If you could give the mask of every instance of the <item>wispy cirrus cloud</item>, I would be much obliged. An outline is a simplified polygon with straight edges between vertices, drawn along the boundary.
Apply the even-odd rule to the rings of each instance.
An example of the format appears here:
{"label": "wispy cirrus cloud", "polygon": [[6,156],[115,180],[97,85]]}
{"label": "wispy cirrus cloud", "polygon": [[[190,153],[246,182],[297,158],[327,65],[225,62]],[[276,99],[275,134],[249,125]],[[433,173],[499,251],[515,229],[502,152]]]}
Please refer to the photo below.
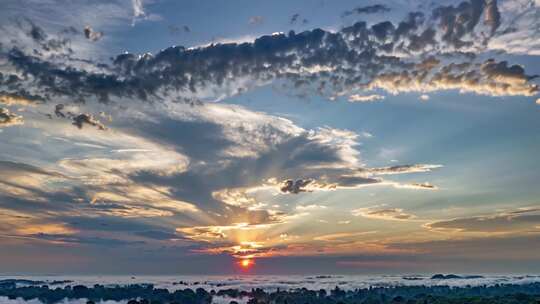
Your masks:
{"label": "wispy cirrus cloud", "polygon": [[436,221],[425,224],[426,228],[437,231],[444,231],[449,232],[453,231],[465,233],[521,233],[532,232],[536,230],[535,226],[540,223],[540,208],[534,207],[529,208],[525,208],[481,216],[467,217]]}

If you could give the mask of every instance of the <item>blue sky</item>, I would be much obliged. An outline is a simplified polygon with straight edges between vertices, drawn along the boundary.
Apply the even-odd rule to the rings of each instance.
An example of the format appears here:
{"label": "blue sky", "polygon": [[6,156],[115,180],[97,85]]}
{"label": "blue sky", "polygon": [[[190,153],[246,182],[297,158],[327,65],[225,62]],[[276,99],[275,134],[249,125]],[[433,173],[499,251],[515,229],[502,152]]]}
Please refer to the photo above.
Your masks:
{"label": "blue sky", "polygon": [[540,205],[538,201],[540,109],[536,74],[540,74],[538,27],[539,4],[534,1],[475,1],[426,3],[421,1],[279,1],[265,2],[243,1],[27,1],[4,1],[0,10],[0,240],[0,266],[6,273],[239,273],[238,260],[256,260],[252,273],[390,273],[451,271],[474,272],[539,272]]}

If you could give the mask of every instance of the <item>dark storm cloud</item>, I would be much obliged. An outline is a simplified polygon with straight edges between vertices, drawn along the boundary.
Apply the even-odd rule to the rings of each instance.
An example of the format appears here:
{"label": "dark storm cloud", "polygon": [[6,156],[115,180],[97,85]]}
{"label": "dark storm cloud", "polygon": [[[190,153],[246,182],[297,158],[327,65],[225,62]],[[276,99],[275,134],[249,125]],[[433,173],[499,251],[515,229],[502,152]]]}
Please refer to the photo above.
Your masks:
{"label": "dark storm cloud", "polygon": [[[154,55],[121,54],[114,59],[112,65],[96,64],[92,71],[49,60],[38,54],[30,54],[15,45],[2,51],[3,55],[24,78],[19,80],[19,86],[47,99],[57,96],[77,101],[93,98],[106,103],[111,97],[126,98],[136,98],[144,100],[166,98],[178,99],[205,96],[212,98],[212,92],[222,92],[228,95],[241,93],[254,86],[261,85],[279,79],[286,79],[294,90],[315,91],[322,95],[334,98],[352,92],[380,89],[393,93],[413,91],[429,91],[453,89],[487,95],[536,95],[539,87],[530,82],[531,78],[523,70],[495,60],[486,61],[482,64],[470,58],[461,63],[470,65],[465,71],[451,70],[444,60],[450,56],[460,57],[461,49],[483,46],[489,35],[479,40],[482,30],[479,25],[482,15],[491,32],[496,32],[500,18],[495,1],[472,0],[463,2],[456,6],[442,6],[437,8],[428,16],[420,12],[412,12],[402,21],[395,24],[388,21],[369,26],[363,21],[335,32],[316,29],[299,33],[278,34],[260,37],[253,42],[221,44],[186,49],[180,46],[168,48]],[[517,82],[507,77],[500,77],[488,69],[480,69],[486,65],[498,65],[502,68],[512,69],[512,74],[522,80]],[[425,69],[421,57],[438,59],[442,64]],[[35,41],[42,46],[52,41],[37,31]],[[397,57],[395,52],[411,54],[409,57]]]}
{"label": "dark storm cloud", "polygon": [[348,11],[345,11],[342,15],[342,17],[346,17],[355,14],[371,14],[389,12],[391,9],[385,5],[381,4],[376,4],[374,5],[365,6],[361,7],[358,7]]}

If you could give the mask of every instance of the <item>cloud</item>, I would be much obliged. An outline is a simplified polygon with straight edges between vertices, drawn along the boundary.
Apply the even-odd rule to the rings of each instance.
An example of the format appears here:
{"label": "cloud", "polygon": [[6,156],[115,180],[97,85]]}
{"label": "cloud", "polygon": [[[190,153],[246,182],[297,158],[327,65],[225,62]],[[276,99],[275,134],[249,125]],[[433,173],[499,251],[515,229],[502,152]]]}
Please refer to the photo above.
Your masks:
{"label": "cloud", "polygon": [[359,216],[372,219],[386,220],[405,221],[410,220],[415,218],[415,216],[404,212],[403,209],[395,208],[389,208],[371,207],[369,208],[359,208],[351,211],[353,216]]}
{"label": "cloud", "polygon": [[[497,96],[535,96],[538,92],[538,85],[533,82],[535,76],[526,74],[524,67],[474,55],[484,52],[486,44],[498,26],[496,1],[466,1],[457,6],[439,6],[429,15],[415,11],[396,24],[386,21],[369,26],[366,22],[359,22],[335,32],[318,29],[296,33],[292,31],[287,34],[279,33],[259,37],[252,42],[215,44],[193,48],[171,47],[154,54],[123,54],[116,56],[112,65],[89,61],[83,69],[72,55],[65,53],[61,62],[39,53],[30,53],[13,41],[2,52],[14,71],[28,76],[18,80],[18,89],[0,84],[9,93],[17,93],[22,87],[45,100],[52,94],[60,98],[80,101],[91,99],[107,102],[112,98],[150,100],[219,100],[225,97],[242,93],[254,87],[268,84],[284,78],[290,88],[302,92],[314,92],[332,99],[342,96],[366,96],[366,92],[381,90],[393,94],[412,92],[426,93],[443,90],[457,90],[461,92]],[[52,40],[42,33],[32,35],[37,50],[43,50]],[[135,16],[145,16],[141,1],[133,1]],[[480,22],[483,15],[486,25]]]}
{"label": "cloud", "polygon": [[50,172],[35,166],[30,165],[21,163],[6,161],[0,161],[1,172],[6,179],[10,175],[15,175],[22,174],[20,175],[34,174],[52,176],[57,176],[57,173]]}
{"label": "cloud", "polygon": [[[142,168],[127,175],[130,181],[149,187],[167,187],[172,198],[194,204],[200,211],[192,225],[179,225],[178,234],[197,242],[204,242],[204,252],[231,252],[231,246],[240,246],[239,240],[263,241],[263,235],[277,237],[283,233],[283,228],[303,220],[311,210],[319,210],[321,204],[300,204],[287,209],[271,202],[276,199],[262,200],[260,196],[352,188],[375,184],[385,185],[383,179],[368,177],[374,174],[362,165],[357,148],[359,136],[354,132],[326,127],[312,130],[305,130],[284,119],[263,113],[250,111],[240,106],[220,104],[205,104],[194,107],[183,104],[168,105],[166,112],[158,108],[152,113],[146,113],[144,120],[129,121],[138,127],[133,132],[184,154],[189,160],[189,164],[184,170],[170,174],[163,174],[158,170],[150,172]],[[436,168],[428,165],[411,166],[410,171],[425,171]],[[264,244],[264,248],[273,248],[278,244],[272,242]],[[115,191],[128,194],[134,192],[129,189]],[[194,139],[190,134],[199,134]]]}
{"label": "cloud", "polygon": [[144,5],[143,0],[131,0],[132,7],[133,13],[132,22],[132,26],[134,26],[138,20],[144,20],[157,21],[162,20],[162,17],[159,15],[151,13],[147,13],[144,7]]}
{"label": "cloud", "polygon": [[110,216],[114,216],[119,218],[134,219],[148,218],[169,217],[174,216],[174,213],[168,210],[149,207],[147,206],[141,206],[125,204],[131,202],[128,196],[123,197],[119,194],[109,201],[107,196],[102,193],[99,193],[91,199],[91,206],[87,210],[87,211],[97,215]]}
{"label": "cloud", "polygon": [[305,211],[320,210],[327,209],[327,206],[321,205],[312,204],[308,205],[300,205],[296,206],[296,209],[300,211]]}
{"label": "cloud", "polygon": [[259,252],[260,248],[262,251],[262,242],[250,241],[237,241],[243,239],[250,234],[252,239],[259,235],[263,235],[268,229],[276,224],[281,224],[284,222],[275,222],[273,223],[258,224],[240,223],[236,223],[226,226],[202,226],[182,228],[177,228],[177,232],[182,234],[187,238],[196,241],[201,241],[206,243],[202,250],[196,251],[208,253],[230,253],[234,255],[253,255],[257,253],[263,253],[263,251]]}
{"label": "cloud", "polygon": [[[351,167],[350,170],[338,170],[333,173],[335,174],[323,173],[311,179],[296,179],[298,180],[289,179],[282,181],[278,186],[279,190],[284,193],[298,194],[302,192],[325,191],[341,189],[352,189],[370,185],[390,185],[397,188],[408,189],[418,189],[437,190],[437,187],[429,183],[398,183],[384,180],[375,176],[419,173],[430,172],[434,169],[441,168],[441,165],[421,164],[415,164],[413,165],[401,165],[389,167],[372,168],[356,167]],[[271,180],[268,185],[276,184],[276,182]]]}
{"label": "cloud", "polygon": [[292,15],[289,22],[291,25],[295,24],[300,16],[300,14],[296,13]]}
{"label": "cloud", "polygon": [[[15,208],[15,204],[7,203],[20,196],[27,200],[43,202],[55,201],[54,208],[59,207],[73,209],[89,214],[110,215],[127,218],[160,217],[169,217],[182,212],[190,213],[199,211],[196,207],[189,203],[173,199],[170,188],[135,184],[129,179],[129,175],[139,170],[150,172],[158,171],[160,175],[164,175],[185,170],[187,159],[182,155],[144,139],[128,135],[113,129],[106,135],[98,130],[89,130],[83,134],[79,132],[73,133],[72,128],[56,125],[51,128],[47,128],[47,132],[55,139],[54,148],[48,147],[49,155],[54,159],[57,155],[56,149],[65,147],[70,150],[69,158],[49,161],[48,165],[63,173],[53,177],[42,174],[45,170],[35,171],[41,174],[24,173],[20,165],[18,171],[4,167],[4,173],[14,172],[2,178],[1,188],[6,204]],[[37,211],[51,206],[44,203]],[[126,149],[143,145],[144,149]],[[51,122],[45,121],[48,126]],[[27,203],[28,206],[37,207]],[[32,154],[26,157],[32,158]],[[36,155],[41,153],[37,150]]]}
{"label": "cloud", "polygon": [[377,231],[364,231],[362,232],[351,232],[337,233],[329,234],[318,236],[313,238],[313,240],[317,241],[321,241],[335,243],[345,243],[353,241],[357,241],[359,237],[360,237],[377,233]]}
{"label": "cloud", "polygon": [[501,15],[498,8],[497,4],[497,0],[488,0],[486,2],[484,23],[490,28],[490,34],[493,35],[499,27],[501,23]]}
{"label": "cloud", "polygon": [[136,234],[136,235],[151,239],[162,240],[170,240],[182,238],[176,234],[177,233],[167,231],[159,230],[145,230],[143,231],[137,231],[133,233]]}
{"label": "cloud", "polygon": [[24,123],[23,117],[16,114],[12,113],[6,108],[0,108],[0,128],[13,126],[25,124]]}
{"label": "cloud", "polygon": [[103,32],[99,32],[95,31],[89,26],[85,26],[84,30],[83,31],[84,34],[87,39],[92,41],[96,41],[100,40],[103,36],[104,35]]}
{"label": "cloud", "polygon": [[425,183],[410,183],[406,184],[396,183],[395,182],[394,187],[404,189],[408,189],[427,190],[436,190],[440,189],[436,186],[428,182],[423,182]]}
{"label": "cloud", "polygon": [[[182,103],[142,105],[118,110],[106,133],[96,128],[85,128],[83,133],[62,120],[41,117],[33,122],[34,128],[24,129],[25,134],[45,130],[54,143],[45,150],[32,151],[36,157],[54,148],[45,164],[62,174],[57,177],[21,174],[19,180],[7,179],[0,199],[8,210],[39,217],[47,210],[47,222],[64,223],[79,232],[73,237],[86,236],[147,242],[141,245],[149,248],[159,243],[190,242],[193,251],[204,253],[228,253],[237,256],[287,254],[296,250],[282,247],[284,240],[279,237],[287,228],[312,219],[310,213],[326,210],[321,203],[296,203],[293,196],[286,199],[294,202],[289,206],[279,203],[285,193],[280,190],[285,180],[311,180],[307,185],[290,186],[286,193],[337,190],[373,185],[392,186],[363,164],[358,149],[361,138],[356,132],[327,127],[310,129],[301,128],[290,120],[230,104],[208,103],[193,106]],[[52,108],[69,120],[76,113],[98,112],[102,109],[116,110],[114,105],[59,104]],[[436,168],[429,165],[408,165],[408,169],[380,168],[379,173],[394,171],[426,171]],[[176,236],[152,232],[170,230],[177,227]],[[302,236],[286,241],[294,243],[303,241]],[[256,242],[263,247],[252,248],[247,242]],[[146,227],[150,221],[160,226]]]}
{"label": "cloud", "polygon": [[55,108],[54,112],[57,117],[61,118],[65,118],[66,116],[63,112],[64,107],[66,107],[62,104],[58,104],[54,106],[56,107]]}
{"label": "cloud", "polygon": [[132,0],[133,14],[134,17],[144,17],[146,14],[143,7],[143,3],[142,0]]}
{"label": "cloud", "polygon": [[168,28],[170,33],[173,34],[178,34],[182,32],[187,33],[191,33],[191,29],[189,26],[185,25],[184,25],[181,27],[174,25],[169,25]]}
{"label": "cloud", "polygon": [[355,94],[350,96],[349,95],[348,101],[351,102],[373,102],[384,99],[385,97],[381,95],[375,94],[363,96],[361,95]]}
{"label": "cloud", "polygon": [[132,22],[132,26],[135,25],[136,20],[138,19],[142,19],[146,18],[146,13],[144,9],[142,0],[132,0],[133,17]]}
{"label": "cloud", "polygon": [[81,244],[86,245],[109,246],[141,245],[144,244],[144,241],[131,241],[118,239],[98,237],[92,236],[86,236],[68,235],[56,234],[38,233],[38,234],[23,236],[25,238],[40,240],[51,242],[57,244]]}
{"label": "cloud", "polygon": [[385,5],[381,4],[374,4],[376,5],[371,5],[367,6],[359,7],[353,9],[342,13],[342,17],[345,17],[350,16],[354,14],[369,14],[382,13],[391,11],[391,9]]}
{"label": "cloud", "polygon": [[253,16],[249,18],[248,23],[251,25],[259,25],[263,23],[264,21],[264,17],[260,16]]}
{"label": "cloud", "polygon": [[400,165],[387,167],[383,167],[367,169],[368,172],[375,175],[389,175],[402,174],[415,173],[430,172],[434,169],[442,168],[442,165],[424,164],[415,164],[413,165]]}
{"label": "cloud", "polygon": [[35,101],[29,99],[25,97],[14,94],[6,94],[4,95],[0,95],[0,103],[2,103],[7,106],[30,106],[35,104]]}
{"label": "cloud", "polygon": [[[290,17],[289,22],[290,25],[294,25],[300,22],[300,17],[302,16],[298,13],[295,13]],[[304,17],[301,21],[301,24],[305,25],[310,22],[305,18]]]}
{"label": "cloud", "polygon": [[540,209],[536,208],[522,208],[522,209],[482,216],[458,218],[454,219],[437,221],[426,224],[425,227],[432,230],[465,232],[506,233],[527,232],[534,231],[536,226],[540,223]]}
{"label": "cloud", "polygon": [[107,128],[98,120],[92,115],[90,114],[83,113],[73,117],[73,125],[77,126],[81,130],[85,124],[89,124],[88,125],[97,127],[100,130],[106,130]]}
{"label": "cloud", "polygon": [[302,180],[300,179],[295,181],[293,180],[285,180],[282,184],[280,191],[285,192],[283,193],[288,193],[299,194],[297,193],[308,191],[304,188],[312,182],[312,180]]}
{"label": "cloud", "polygon": [[414,71],[411,73],[407,71],[399,72],[384,73],[377,76],[367,85],[371,89],[382,89],[393,94],[408,92],[432,92],[442,90],[456,89],[462,92],[470,92],[483,95],[500,96],[535,96],[538,92],[538,86],[529,82],[537,76],[530,76],[525,74],[523,67],[516,65],[509,66],[506,61],[497,62],[493,59],[489,59],[484,62],[472,65],[468,64],[460,66],[452,64],[443,67],[437,72],[430,76],[429,73],[421,73]]}
{"label": "cloud", "polygon": [[500,26],[488,44],[490,48],[513,54],[519,54],[538,55],[540,50],[538,41],[539,35],[537,30],[539,6],[533,1],[518,1],[516,2],[507,2],[501,3],[499,14],[496,18],[489,18],[490,21],[496,21],[500,22]]}
{"label": "cloud", "polygon": [[435,257],[437,265],[444,261],[458,261],[462,266],[464,258],[474,264],[467,264],[467,267],[474,267],[482,261],[492,260],[494,262],[485,269],[493,269],[498,265],[514,261],[521,265],[526,259],[536,263],[538,258],[535,254],[540,249],[539,242],[540,236],[536,234],[517,235],[513,234],[501,235],[490,235],[482,237],[462,238],[448,238],[440,240],[436,240],[416,242],[393,242],[386,245],[391,249],[413,251],[416,257]]}

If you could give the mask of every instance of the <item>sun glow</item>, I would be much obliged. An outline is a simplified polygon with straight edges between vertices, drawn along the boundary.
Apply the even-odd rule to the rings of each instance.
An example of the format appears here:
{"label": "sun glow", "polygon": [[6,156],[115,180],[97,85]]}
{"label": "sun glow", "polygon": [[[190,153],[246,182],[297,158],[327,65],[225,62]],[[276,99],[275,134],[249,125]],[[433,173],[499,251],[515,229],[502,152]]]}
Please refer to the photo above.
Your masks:
{"label": "sun glow", "polygon": [[248,269],[255,263],[250,259],[245,258],[247,259],[242,259],[239,263],[241,267],[245,269]]}

